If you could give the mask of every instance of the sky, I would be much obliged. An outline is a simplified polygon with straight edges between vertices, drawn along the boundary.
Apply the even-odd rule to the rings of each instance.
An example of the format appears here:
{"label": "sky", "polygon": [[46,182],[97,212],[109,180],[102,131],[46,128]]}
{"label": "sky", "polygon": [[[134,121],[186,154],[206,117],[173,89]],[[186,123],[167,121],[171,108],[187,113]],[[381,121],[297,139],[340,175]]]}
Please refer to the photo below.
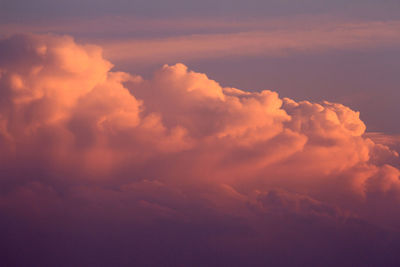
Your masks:
{"label": "sky", "polygon": [[398,266],[400,242],[400,126],[398,122],[400,91],[400,1],[319,1],[313,0],[291,1],[207,1],[133,1],[85,0],[56,1],[0,0],[0,203],[1,265],[10,266],[363,266]]}

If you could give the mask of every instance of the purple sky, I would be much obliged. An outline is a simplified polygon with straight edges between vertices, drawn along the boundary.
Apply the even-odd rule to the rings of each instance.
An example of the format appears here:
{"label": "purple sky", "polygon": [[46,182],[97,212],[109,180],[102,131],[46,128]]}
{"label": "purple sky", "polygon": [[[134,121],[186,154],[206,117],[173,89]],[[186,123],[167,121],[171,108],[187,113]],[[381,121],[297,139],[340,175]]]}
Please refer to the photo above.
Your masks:
{"label": "purple sky", "polygon": [[400,0],[273,0],[207,0],[199,1],[171,0],[68,0],[0,0],[0,266],[400,266],[400,121]]}

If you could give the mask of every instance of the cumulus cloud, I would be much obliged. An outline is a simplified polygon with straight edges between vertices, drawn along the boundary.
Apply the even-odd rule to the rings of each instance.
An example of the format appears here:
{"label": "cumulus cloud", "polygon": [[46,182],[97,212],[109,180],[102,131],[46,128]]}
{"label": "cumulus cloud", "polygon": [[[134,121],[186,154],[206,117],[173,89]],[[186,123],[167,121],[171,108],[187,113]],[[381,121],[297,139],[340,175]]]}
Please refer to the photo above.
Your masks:
{"label": "cumulus cloud", "polygon": [[[99,47],[78,44],[69,36],[21,35],[0,40],[0,146],[1,150],[0,211],[4,220],[2,226],[10,229],[2,244],[8,250],[6,262],[25,264],[15,253],[23,248],[20,242],[39,242],[39,246],[27,254],[27,259],[39,259],[39,264],[53,264],[52,258],[45,258],[44,250],[61,255],[74,254],[65,265],[73,265],[80,258],[89,265],[96,265],[96,252],[105,251],[122,258],[121,264],[144,263],[156,265],[163,261],[184,264],[194,260],[206,264],[207,257],[219,255],[211,265],[252,262],[261,264],[268,262],[285,262],[285,253],[291,252],[296,260],[304,263],[321,262],[322,258],[312,258],[312,250],[323,247],[322,255],[340,253],[342,244],[349,241],[365,252],[373,252],[399,245],[400,216],[392,212],[400,206],[399,155],[387,144],[365,135],[365,126],[358,113],[343,105],[329,102],[315,103],[280,98],[275,91],[252,92],[224,87],[204,74],[191,71],[184,64],[165,65],[148,80],[128,73],[111,71],[112,64],[103,58]],[[381,243],[383,248],[369,248],[361,238],[368,234],[368,241]],[[296,251],[292,244],[300,244],[304,238],[315,241],[305,242],[304,250]],[[384,260],[378,254],[373,260],[392,263],[399,259],[392,256]],[[265,247],[280,254],[263,255]],[[77,251],[72,244],[80,239],[84,240]],[[354,255],[349,257],[351,263],[364,261]],[[48,237],[40,242],[34,232]],[[288,241],[282,241],[276,233],[282,234]],[[333,263],[340,264],[344,262],[337,258]],[[328,236],[326,240],[319,238],[320,234]],[[54,241],[63,243],[53,247]],[[178,257],[175,251],[183,251]],[[109,263],[113,260],[102,258]]]}

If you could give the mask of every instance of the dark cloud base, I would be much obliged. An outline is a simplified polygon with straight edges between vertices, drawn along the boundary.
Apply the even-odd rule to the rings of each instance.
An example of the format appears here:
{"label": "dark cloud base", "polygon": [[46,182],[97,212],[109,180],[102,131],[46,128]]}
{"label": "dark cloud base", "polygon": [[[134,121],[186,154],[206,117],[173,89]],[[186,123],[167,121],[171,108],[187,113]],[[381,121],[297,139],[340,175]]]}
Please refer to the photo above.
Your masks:
{"label": "dark cloud base", "polygon": [[269,215],[262,219],[264,229],[254,230],[233,218],[210,218],[205,221],[182,223],[174,221],[156,221],[148,225],[140,225],[112,220],[107,222],[91,218],[83,218],[74,225],[65,225],[64,219],[70,222],[70,218],[53,217],[54,214],[49,214],[50,218],[38,225],[32,225],[24,220],[3,216],[2,230],[2,266],[160,266],[318,266],[398,266],[400,259],[397,252],[400,247],[400,236],[398,232],[385,230],[355,219],[351,219],[339,225],[316,218],[289,215],[281,217]]}

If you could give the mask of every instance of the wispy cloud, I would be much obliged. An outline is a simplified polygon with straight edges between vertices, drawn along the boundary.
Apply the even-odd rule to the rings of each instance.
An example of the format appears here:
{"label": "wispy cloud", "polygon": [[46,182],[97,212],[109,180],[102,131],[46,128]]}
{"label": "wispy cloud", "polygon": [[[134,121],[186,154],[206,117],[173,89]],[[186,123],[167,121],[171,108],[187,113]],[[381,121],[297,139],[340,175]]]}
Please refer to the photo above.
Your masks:
{"label": "wispy cloud", "polygon": [[210,18],[209,20],[192,18],[188,19],[142,19],[122,16],[116,17],[102,17],[89,19],[59,20],[52,23],[44,22],[33,22],[29,25],[25,24],[6,24],[0,25],[0,32],[5,36],[17,33],[67,33],[72,34],[87,42],[94,42],[102,45],[107,58],[116,62],[131,61],[139,64],[150,63],[178,62],[196,59],[202,59],[232,57],[265,56],[285,56],[295,53],[318,53],[333,50],[358,50],[389,47],[397,47],[400,43],[400,21],[354,21],[321,15],[319,16],[299,16],[268,19],[220,19]]}
{"label": "wispy cloud", "polygon": [[359,50],[383,47],[397,47],[400,43],[400,21],[374,22],[350,24],[341,24],[298,28],[275,29],[226,33],[182,35],[177,37],[157,38],[138,38],[106,41],[102,43],[106,57],[116,61],[136,61],[140,63],[146,62],[181,61],[195,59],[217,58],[247,56],[285,56],[295,53],[318,53],[333,50]]}

